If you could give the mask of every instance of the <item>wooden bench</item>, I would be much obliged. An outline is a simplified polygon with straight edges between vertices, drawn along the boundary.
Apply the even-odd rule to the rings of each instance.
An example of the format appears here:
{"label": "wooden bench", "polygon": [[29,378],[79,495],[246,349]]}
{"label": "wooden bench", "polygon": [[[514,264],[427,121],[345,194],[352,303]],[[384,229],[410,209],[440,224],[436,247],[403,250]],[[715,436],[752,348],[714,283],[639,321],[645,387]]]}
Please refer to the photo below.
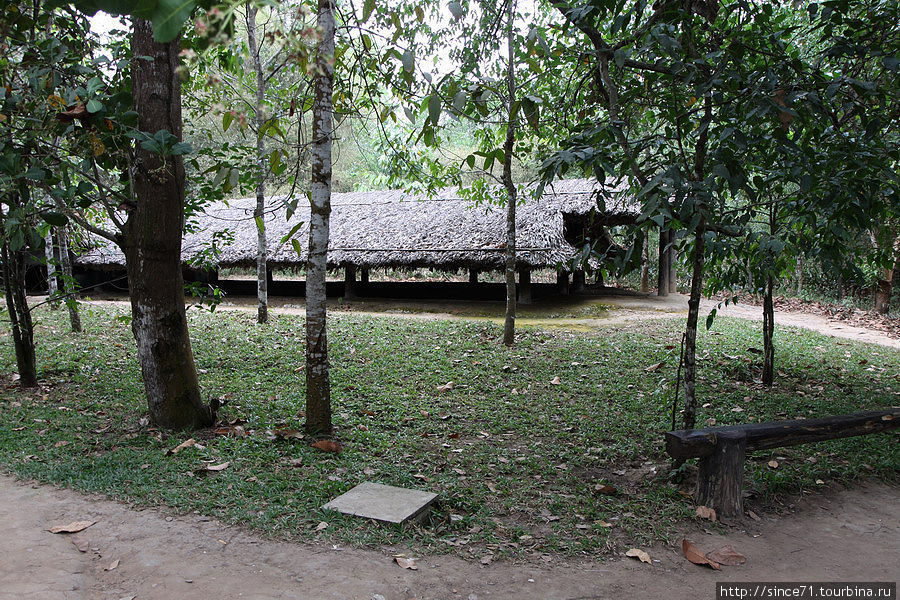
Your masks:
{"label": "wooden bench", "polygon": [[743,463],[748,452],[770,449],[886,431],[900,426],[900,409],[862,412],[853,414],[814,419],[790,420],[774,422],[671,431],[665,434],[667,454],[676,459],[700,458],[695,500],[698,504],[715,509],[718,516],[731,517],[743,515],[742,489],[743,485]]}

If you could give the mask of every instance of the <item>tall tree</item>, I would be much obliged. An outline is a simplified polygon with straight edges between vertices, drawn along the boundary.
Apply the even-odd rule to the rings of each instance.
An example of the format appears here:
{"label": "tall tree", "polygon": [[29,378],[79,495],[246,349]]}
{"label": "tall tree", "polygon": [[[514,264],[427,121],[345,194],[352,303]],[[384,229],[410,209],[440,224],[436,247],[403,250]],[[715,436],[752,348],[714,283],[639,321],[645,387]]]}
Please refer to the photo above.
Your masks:
{"label": "tall tree", "polygon": [[507,193],[506,244],[505,270],[506,296],[503,343],[508,346],[513,345],[515,337],[516,299],[516,221],[517,188],[513,179],[512,166],[516,132],[516,120],[517,104],[516,100],[515,39],[515,0],[506,0],[507,34],[507,44],[508,60],[506,81],[507,89],[507,113],[502,180]]}
{"label": "tall tree", "polygon": [[256,79],[255,94],[254,119],[256,131],[256,204],[254,210],[254,218],[257,230],[257,254],[256,259],[257,281],[257,322],[266,323],[268,316],[268,274],[267,257],[268,253],[265,221],[267,168],[264,125],[266,121],[265,106],[265,98],[267,83],[260,55],[261,50],[257,37],[257,18],[258,8],[254,2],[248,2],[246,6],[246,19],[248,47]]}
{"label": "tall tree", "polygon": [[327,335],[326,281],[330,215],[331,211],[332,145],[334,130],[332,98],[334,82],[335,21],[333,0],[318,0],[318,20],[319,38],[315,58],[315,95],[312,118],[311,177],[310,198],[310,221],[306,289],[306,415],[305,430],[310,436],[322,437],[332,434],[331,403]]}

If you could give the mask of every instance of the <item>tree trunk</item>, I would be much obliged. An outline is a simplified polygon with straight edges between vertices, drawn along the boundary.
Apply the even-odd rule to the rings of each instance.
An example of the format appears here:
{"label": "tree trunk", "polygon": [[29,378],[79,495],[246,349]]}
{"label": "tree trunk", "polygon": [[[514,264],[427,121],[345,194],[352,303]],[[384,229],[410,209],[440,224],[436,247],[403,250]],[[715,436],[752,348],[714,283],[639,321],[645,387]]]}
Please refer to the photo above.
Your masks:
{"label": "tree trunk", "polygon": [[640,291],[647,294],[650,290],[649,273],[649,236],[645,234],[643,237],[641,254],[640,281]]}
{"label": "tree trunk", "polygon": [[256,258],[258,302],[257,321],[264,324],[267,320],[268,292],[267,263],[267,247],[265,215],[266,151],[263,133],[263,127],[266,121],[264,111],[266,83],[260,58],[260,50],[257,38],[256,18],[258,9],[255,3],[249,1],[246,6],[246,19],[248,38],[248,45],[256,77],[256,99],[254,109],[254,119],[256,131],[257,172],[256,177],[256,203],[254,211],[257,233],[257,254]]}
{"label": "tree trunk", "polygon": [[71,258],[69,254],[68,241],[68,231],[64,227],[56,230],[57,247],[59,251],[59,257],[62,274],[62,279],[63,289],[65,296],[65,302],[68,310],[70,321],[70,327],[72,332],[79,333],[83,331],[77,300],[74,295],[75,291],[75,281],[73,277]]}
{"label": "tree trunk", "polygon": [[773,291],[773,277],[769,274],[766,281],[763,311],[764,359],[762,377],[763,384],[770,387],[774,381],[774,357],[775,353],[774,344],[774,314]]}
{"label": "tree trunk", "polygon": [[59,307],[59,303],[57,299],[59,288],[58,284],[57,263],[55,254],[54,229],[50,227],[45,238],[45,253],[47,268],[48,298],[48,302],[51,308],[55,310]]}
{"label": "tree trunk", "polygon": [[669,293],[677,293],[677,276],[676,269],[677,257],[675,249],[675,231],[670,229],[668,238],[670,246],[669,245],[668,255],[669,273],[668,277],[669,283]]}
{"label": "tree trunk", "polygon": [[326,285],[327,253],[331,204],[333,121],[332,97],[334,74],[334,46],[335,24],[333,0],[318,0],[318,25],[321,36],[316,52],[316,65],[315,96],[312,121],[311,179],[310,200],[311,208],[306,289],[306,417],[305,430],[310,436],[322,437],[331,435],[333,430],[331,415],[330,387],[327,340]]}
{"label": "tree trunk", "polygon": [[13,339],[20,386],[28,388],[37,386],[36,357],[33,336],[33,325],[30,310],[27,303],[25,284],[25,274],[28,257],[27,249],[11,251],[5,235],[2,243],[3,275],[6,301]]}
{"label": "tree trunk", "polygon": [[659,260],[657,289],[658,296],[667,296],[669,293],[669,280],[670,270],[669,261],[670,255],[668,251],[668,231],[660,226],[659,233],[659,252],[658,250]]}
{"label": "tree trunk", "polygon": [[[184,214],[184,170],[181,156],[165,156],[145,150],[138,144],[135,149],[137,167],[133,175],[134,204],[129,213],[120,242],[125,255],[132,310],[132,322],[151,420],[159,427],[170,429],[198,428],[213,425],[216,406],[207,407],[202,403],[186,320],[181,262],[181,249]],[[144,58],[133,62],[133,94],[140,130],[151,135],[166,129],[180,141],[182,132],[180,81],[176,71],[181,42],[177,39],[167,44],[155,43],[150,21],[135,18],[131,53]]]}
{"label": "tree trunk", "polygon": [[502,180],[507,192],[506,249],[505,256],[506,306],[504,325],[503,343],[507,346],[512,346],[515,338],[516,298],[516,215],[517,191],[512,175],[512,162],[515,138],[516,120],[514,112],[516,91],[514,41],[514,0],[507,0],[507,49],[508,53],[507,82],[508,106]]}
{"label": "tree trunk", "polygon": [[696,422],[696,342],[702,290],[702,285],[705,245],[705,239],[702,229],[698,229],[695,235],[692,261],[693,265],[685,338],[684,361],[684,390],[685,394],[683,420],[685,429],[694,429]]}

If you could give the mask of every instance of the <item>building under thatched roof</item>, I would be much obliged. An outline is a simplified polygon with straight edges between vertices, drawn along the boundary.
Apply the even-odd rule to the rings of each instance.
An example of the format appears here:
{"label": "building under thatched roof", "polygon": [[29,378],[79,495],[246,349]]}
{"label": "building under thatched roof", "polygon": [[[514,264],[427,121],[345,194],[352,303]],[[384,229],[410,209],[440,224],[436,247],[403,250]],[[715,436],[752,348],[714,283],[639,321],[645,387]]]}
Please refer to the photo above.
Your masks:
{"label": "building under thatched roof", "polygon": [[[454,192],[446,191],[430,198],[423,198],[396,191],[333,193],[328,263],[330,267],[456,269],[461,267],[483,271],[503,268],[506,228],[506,208],[494,205],[475,205]],[[517,208],[517,259],[520,267],[528,269],[557,266],[572,258],[585,238],[600,239],[606,235],[605,227],[632,222],[640,210],[590,179],[560,180],[548,186],[540,199],[529,198]],[[219,267],[255,265],[258,228],[252,216],[255,198],[217,203],[193,218],[183,244],[182,259],[189,264],[201,251],[211,256]],[[287,220],[284,206],[269,210],[265,218],[270,250],[269,263],[272,267],[300,265],[305,261],[309,216],[309,204],[302,199],[295,213]],[[76,259],[82,266],[115,268],[124,265],[124,256],[113,244],[98,240],[96,247]],[[302,243],[304,255],[298,256],[291,244],[279,244],[282,238],[301,220],[304,224],[294,234]],[[210,253],[209,249],[217,237],[217,251]]]}

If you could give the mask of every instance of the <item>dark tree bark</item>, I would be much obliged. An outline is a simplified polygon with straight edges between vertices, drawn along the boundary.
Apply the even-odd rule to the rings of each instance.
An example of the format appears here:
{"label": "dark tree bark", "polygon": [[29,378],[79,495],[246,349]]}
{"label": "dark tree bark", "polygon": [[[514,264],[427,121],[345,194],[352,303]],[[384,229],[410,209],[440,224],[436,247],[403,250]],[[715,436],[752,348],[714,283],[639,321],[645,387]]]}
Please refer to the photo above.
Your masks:
{"label": "dark tree bark", "polygon": [[661,227],[659,228],[659,249],[658,253],[659,261],[657,289],[658,296],[667,296],[669,292],[670,261],[669,242],[669,231]]}
{"label": "dark tree bark", "polygon": [[70,320],[70,327],[72,332],[79,333],[83,330],[77,302],[74,296],[75,290],[74,278],[73,278],[71,257],[69,253],[68,240],[68,231],[64,227],[56,230],[55,234],[57,241],[56,245],[59,250],[60,264],[62,272],[62,280],[63,290]]}
{"label": "dark tree bark", "polygon": [[774,342],[774,313],[773,290],[774,285],[773,278],[770,274],[766,281],[764,297],[763,316],[764,358],[762,377],[763,385],[770,386],[774,383],[774,359],[775,355]]}
{"label": "dark tree bark", "polygon": [[507,0],[507,48],[508,52],[507,81],[508,104],[502,180],[507,192],[506,246],[505,259],[506,303],[503,342],[506,346],[513,346],[515,338],[516,301],[516,215],[517,191],[512,175],[512,161],[515,139],[516,121],[514,112],[516,88],[515,75],[514,30],[514,0]]}
{"label": "dark tree bark", "polygon": [[[151,420],[158,426],[169,429],[198,428],[214,424],[215,406],[208,407],[202,403],[186,320],[181,262],[181,249],[184,214],[184,171],[181,156],[164,156],[144,150],[138,144],[133,175],[134,204],[129,213],[119,242],[125,255],[132,310],[132,329],[135,336]],[[160,44],[154,41],[151,23],[142,19],[134,19],[133,56],[146,57],[133,61],[133,97],[141,131],[152,134],[165,129],[181,140],[182,128],[180,81],[176,72],[181,41]]]}
{"label": "dark tree bark", "polygon": [[25,274],[28,257],[27,249],[12,251],[5,235],[2,244],[3,275],[5,294],[14,346],[20,385],[27,388],[37,386],[36,356],[33,338],[33,326],[30,310],[27,302],[25,284]]}
{"label": "dark tree bark", "polygon": [[696,422],[696,344],[702,288],[705,246],[705,238],[701,227],[695,234],[692,262],[692,271],[691,290],[688,305],[688,314],[685,333],[684,366],[684,390],[685,394],[683,418],[684,429],[694,429]]}
{"label": "dark tree bark", "polygon": [[335,21],[333,0],[318,0],[318,25],[321,35],[316,54],[315,96],[312,121],[311,179],[310,201],[311,207],[306,290],[306,433],[317,438],[331,435],[333,430],[331,405],[327,339],[326,285],[327,253],[331,206],[333,116],[332,100],[334,73],[334,47]]}
{"label": "dark tree bark", "polygon": [[258,8],[252,1],[246,4],[246,19],[249,49],[256,77],[256,94],[254,110],[254,122],[257,134],[256,139],[257,162],[256,169],[256,202],[254,213],[257,231],[257,254],[256,258],[258,302],[257,321],[264,324],[267,320],[268,296],[267,243],[265,219],[266,167],[266,152],[263,128],[265,122],[264,107],[266,84],[260,57],[260,50],[257,38],[256,19]]}

